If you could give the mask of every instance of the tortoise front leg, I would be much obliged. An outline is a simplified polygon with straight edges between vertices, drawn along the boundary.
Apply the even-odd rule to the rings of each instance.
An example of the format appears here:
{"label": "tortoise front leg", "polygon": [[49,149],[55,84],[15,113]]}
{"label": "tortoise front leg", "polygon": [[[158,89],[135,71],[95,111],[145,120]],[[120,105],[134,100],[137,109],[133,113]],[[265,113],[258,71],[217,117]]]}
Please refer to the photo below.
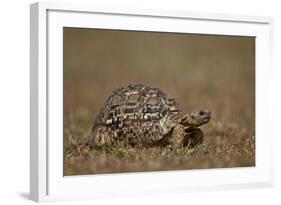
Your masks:
{"label": "tortoise front leg", "polygon": [[170,146],[174,148],[184,147],[182,146],[184,146],[184,142],[186,133],[185,129],[183,125],[179,124],[170,131],[171,133],[169,141],[170,142]]}
{"label": "tortoise front leg", "polygon": [[201,129],[199,128],[187,128],[189,129],[185,130],[186,134],[184,138],[184,146],[187,146],[188,148],[192,148],[200,144],[202,144],[204,137],[204,135]]}

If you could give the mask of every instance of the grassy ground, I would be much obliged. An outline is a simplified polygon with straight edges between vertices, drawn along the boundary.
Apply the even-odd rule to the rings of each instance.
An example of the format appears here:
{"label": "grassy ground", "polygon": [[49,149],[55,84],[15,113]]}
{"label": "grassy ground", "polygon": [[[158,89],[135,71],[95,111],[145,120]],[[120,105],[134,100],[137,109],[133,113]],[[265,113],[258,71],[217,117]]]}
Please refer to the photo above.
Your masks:
{"label": "grassy ground", "polygon": [[[81,29],[65,29],[64,34],[64,175],[74,175],[104,173],[168,170],[230,167],[255,166],[255,46],[253,38],[245,37],[235,37],[169,34],[134,32],[123,32]],[[131,83],[140,83],[160,88],[173,98],[187,111],[198,109],[209,109],[212,113],[211,122],[201,127],[205,135],[203,144],[192,149],[183,148],[174,150],[170,150],[166,148],[149,148],[137,149],[129,147],[123,148],[112,148],[105,150],[92,150],[84,145],[95,117],[113,89],[120,86],[125,86]]]}
{"label": "grassy ground", "polygon": [[247,128],[242,129],[237,125],[224,122],[211,122],[209,126],[206,125],[205,134],[206,136],[203,144],[192,149],[184,148],[180,148],[173,150],[166,148],[154,147],[156,148],[136,148],[130,147],[118,148],[114,148],[99,150],[91,149],[83,144],[86,138],[77,138],[68,136],[65,143],[65,175],[102,173],[123,172],[147,171],[188,169],[211,168],[233,167],[248,166],[255,166],[255,139],[253,133],[248,133]]}

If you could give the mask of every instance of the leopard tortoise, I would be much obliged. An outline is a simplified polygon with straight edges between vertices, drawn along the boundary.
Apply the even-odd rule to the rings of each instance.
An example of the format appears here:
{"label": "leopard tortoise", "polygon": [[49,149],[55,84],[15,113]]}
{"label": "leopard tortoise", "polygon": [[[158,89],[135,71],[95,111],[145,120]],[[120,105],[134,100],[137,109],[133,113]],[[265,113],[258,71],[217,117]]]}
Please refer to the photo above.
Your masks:
{"label": "leopard tortoise", "polygon": [[136,84],[114,90],[112,94],[107,100],[104,106],[96,118],[90,135],[87,144],[92,147],[115,146],[137,146],[141,147],[154,146],[164,146],[179,147],[183,146],[192,147],[202,143],[204,136],[199,126],[200,126],[210,121],[210,112],[206,110],[202,110],[185,113],[176,102],[173,98],[168,98],[166,94],[159,89],[146,86],[139,84]]}

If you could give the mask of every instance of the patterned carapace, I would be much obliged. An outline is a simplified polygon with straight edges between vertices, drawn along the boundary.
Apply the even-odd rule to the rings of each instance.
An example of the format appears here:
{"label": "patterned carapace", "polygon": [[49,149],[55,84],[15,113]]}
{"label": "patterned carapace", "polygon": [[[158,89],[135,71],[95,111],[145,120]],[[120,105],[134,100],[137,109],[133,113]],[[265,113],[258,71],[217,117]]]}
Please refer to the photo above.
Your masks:
{"label": "patterned carapace", "polygon": [[96,119],[92,132],[98,137],[100,132],[106,134],[112,135],[111,139],[121,140],[126,138],[131,141],[135,141],[152,142],[160,139],[169,132],[172,127],[179,122],[183,114],[180,108],[174,99],[167,98],[166,94],[157,88],[153,88],[138,84],[134,85],[130,85],[125,88],[121,88],[114,90],[112,95],[107,100],[104,107]]}

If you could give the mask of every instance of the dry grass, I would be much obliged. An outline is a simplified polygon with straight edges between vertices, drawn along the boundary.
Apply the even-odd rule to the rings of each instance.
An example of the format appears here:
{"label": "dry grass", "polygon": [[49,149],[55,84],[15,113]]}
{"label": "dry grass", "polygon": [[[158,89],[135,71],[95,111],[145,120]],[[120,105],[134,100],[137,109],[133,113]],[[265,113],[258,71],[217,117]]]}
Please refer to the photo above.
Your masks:
{"label": "dry grass", "polygon": [[131,172],[146,171],[174,170],[189,169],[214,168],[230,167],[255,166],[255,138],[253,134],[248,132],[246,128],[242,129],[235,125],[223,122],[213,122],[205,130],[206,137],[203,144],[192,149],[184,148],[180,148],[172,150],[168,148],[162,148],[158,147],[152,148],[136,148],[132,147],[116,148],[111,148],[100,150],[91,149],[83,144],[87,138],[75,138],[69,135],[65,142],[65,175],[105,173]]}
{"label": "dry grass", "polygon": [[[255,162],[255,53],[254,39],[246,37],[233,37],[168,34],[134,32],[130,33],[98,30],[66,29],[64,33],[64,175],[73,175],[126,172],[190,169],[254,166]],[[95,150],[84,145],[95,117],[108,96],[114,88],[127,85],[131,83],[140,83],[155,87],[158,87],[177,100],[184,110],[189,111],[196,109],[209,109],[212,113],[212,118],[210,122],[202,127],[205,137],[203,144],[192,149],[183,148],[174,150],[159,147],[138,149],[130,147]]]}

